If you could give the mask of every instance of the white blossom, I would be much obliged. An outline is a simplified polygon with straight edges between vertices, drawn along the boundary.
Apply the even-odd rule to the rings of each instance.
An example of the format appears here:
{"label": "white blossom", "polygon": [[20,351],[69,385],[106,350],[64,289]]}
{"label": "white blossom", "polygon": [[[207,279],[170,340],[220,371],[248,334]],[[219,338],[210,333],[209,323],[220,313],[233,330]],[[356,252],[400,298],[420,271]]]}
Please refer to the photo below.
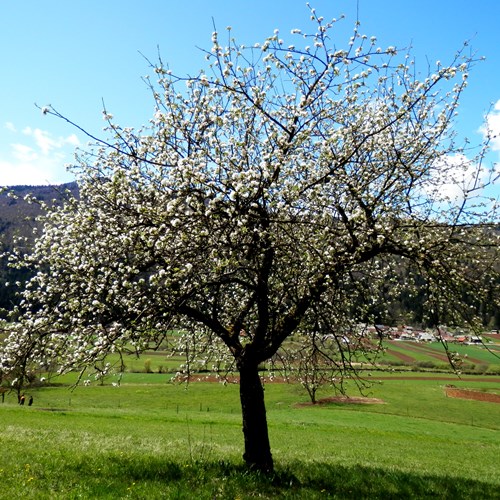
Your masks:
{"label": "white blossom", "polygon": [[[375,36],[365,48],[357,28],[343,50],[331,29],[311,8],[316,34],[286,49],[277,32],[263,42],[246,48],[235,42],[220,48],[216,31],[212,35],[213,50],[206,52],[211,66],[196,77],[180,78],[158,67],[156,84],[151,84],[155,111],[147,127],[139,130],[109,125],[110,137],[79,156],[79,195],[60,206],[46,207],[32,253],[22,252],[23,244],[9,256],[13,265],[34,270],[1,341],[0,367],[6,374],[28,364],[42,367],[57,360],[60,372],[92,365],[96,381],[112,373],[112,367],[102,362],[110,352],[144,351],[169,339],[168,346],[188,357],[174,379],[188,378],[193,366],[211,367],[220,376],[228,367],[253,365],[272,359],[285,339],[295,338],[303,354],[319,334],[335,334],[334,344],[348,355],[364,345],[357,324],[375,320],[374,309],[387,310],[386,289],[391,299],[404,292],[416,294],[416,275],[424,282],[428,311],[459,321],[462,292],[473,284],[476,301],[489,295],[482,278],[498,279],[499,236],[487,229],[498,223],[498,205],[482,199],[482,189],[495,178],[482,164],[487,144],[478,147],[476,157],[469,157],[471,148],[459,145],[451,127],[472,61],[459,56],[448,65],[438,64],[434,74],[418,76],[404,54],[399,56],[395,48],[375,49]],[[461,190],[455,197],[443,188],[450,183]],[[309,376],[303,384],[315,388],[319,382]],[[402,268],[409,275],[398,281]],[[306,363],[304,373],[315,374]]]}

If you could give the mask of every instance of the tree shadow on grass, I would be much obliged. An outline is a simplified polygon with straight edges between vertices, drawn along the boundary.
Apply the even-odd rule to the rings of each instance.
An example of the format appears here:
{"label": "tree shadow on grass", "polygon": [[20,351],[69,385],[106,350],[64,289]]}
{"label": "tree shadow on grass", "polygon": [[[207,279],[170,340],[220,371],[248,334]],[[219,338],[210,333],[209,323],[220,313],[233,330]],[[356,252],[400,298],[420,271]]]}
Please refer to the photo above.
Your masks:
{"label": "tree shadow on grass", "polygon": [[393,470],[362,466],[344,466],[318,463],[313,465],[309,464],[295,464],[294,469],[298,471],[297,475],[300,485],[305,495],[309,492],[321,492],[329,498],[386,499],[425,499],[434,498],[455,500],[476,498],[487,499],[500,499],[498,485],[462,478],[451,477],[443,475],[428,475],[397,470]]}
{"label": "tree shadow on grass", "polygon": [[268,475],[249,471],[243,464],[221,461],[190,461],[183,463],[149,455],[124,457],[119,455],[109,455],[106,460],[105,477],[116,485],[133,483],[136,489],[146,485],[150,498],[244,499],[259,497],[269,499],[314,499],[318,498],[347,499],[468,499],[472,498],[491,499],[500,499],[498,485],[473,480],[437,475],[429,475],[361,466],[345,466],[328,463],[291,463],[285,468],[278,465],[274,474]]}

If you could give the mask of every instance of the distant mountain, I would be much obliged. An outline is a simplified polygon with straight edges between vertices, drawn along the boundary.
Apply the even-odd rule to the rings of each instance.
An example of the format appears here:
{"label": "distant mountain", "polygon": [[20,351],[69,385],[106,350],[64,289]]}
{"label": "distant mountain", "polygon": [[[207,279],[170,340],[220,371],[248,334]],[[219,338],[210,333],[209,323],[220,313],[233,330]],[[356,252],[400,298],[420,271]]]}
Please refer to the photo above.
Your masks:
{"label": "distant mountain", "polygon": [[25,185],[8,187],[5,192],[0,194],[0,244],[2,248],[10,248],[14,235],[30,236],[36,217],[42,213],[41,209],[38,203],[34,202],[29,202],[24,198],[28,196],[42,202],[44,202],[50,205],[63,203],[69,191],[73,195],[78,192],[77,184],[74,182],[60,185],[34,186]]}
{"label": "distant mountain", "polygon": [[[40,206],[36,203],[29,203],[24,198],[29,195],[37,200],[50,204],[63,204],[69,193],[74,196],[78,196],[78,187],[76,183],[69,183],[55,186],[31,186],[27,185],[10,187],[6,192],[0,193],[0,255],[12,249],[15,235],[27,237],[29,242],[34,242],[33,227],[37,225],[36,217],[42,213]],[[5,317],[5,310],[10,310],[19,301],[14,292],[16,287],[5,286],[6,282],[14,283],[18,281],[23,283],[33,274],[31,270],[20,270],[8,268],[6,258],[0,258],[0,317]],[[423,298],[419,296],[404,296],[390,303],[390,317],[405,317],[409,323],[420,325],[423,321]],[[500,327],[500,310],[491,303],[474,303],[470,306],[475,308],[478,315],[482,317],[484,324],[496,329]],[[388,321],[383,312],[380,312],[380,322]],[[400,279],[408,279],[402,267]],[[499,282],[489,286],[500,286]],[[500,231],[500,227],[496,227],[495,231]]]}
{"label": "distant mountain", "polygon": [[[27,237],[29,242],[34,240],[33,229],[37,224],[36,218],[43,213],[37,201],[43,202],[49,205],[63,204],[69,193],[76,196],[78,192],[78,185],[74,182],[60,185],[34,186],[24,185],[9,187],[0,194],[0,255],[12,249],[15,236]],[[10,309],[17,301],[14,294],[14,288],[5,286],[7,282],[25,281],[31,274],[28,270],[22,271],[8,267],[6,258],[1,258],[0,263],[0,309]],[[34,201],[29,202],[26,197]]]}

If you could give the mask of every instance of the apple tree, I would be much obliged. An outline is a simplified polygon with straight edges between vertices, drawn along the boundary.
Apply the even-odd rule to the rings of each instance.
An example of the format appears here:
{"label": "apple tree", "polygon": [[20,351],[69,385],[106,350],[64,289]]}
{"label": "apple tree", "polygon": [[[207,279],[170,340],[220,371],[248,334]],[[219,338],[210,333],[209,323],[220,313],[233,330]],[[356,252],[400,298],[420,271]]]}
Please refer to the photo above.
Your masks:
{"label": "apple tree", "polygon": [[[498,274],[498,214],[494,201],[482,197],[489,177],[484,158],[488,140],[474,152],[453,133],[459,101],[475,59],[463,49],[447,65],[438,64],[421,75],[407,52],[378,47],[376,39],[362,35],[358,22],[343,49],[336,37],[336,21],[327,22],[311,10],[312,34],[292,30],[294,45],[283,42],[278,32],[254,47],[238,45],[229,28],[225,36],[214,31],[205,69],[192,77],[178,77],[159,60],[148,83],[155,107],[149,125],[139,130],[119,126],[106,111],[108,139],[98,139],[88,153],[80,153],[77,171],[79,194],[63,206],[48,209],[32,254],[10,256],[19,266],[34,266],[37,274],[27,283],[20,306],[14,310],[3,342],[0,368],[5,372],[26,361],[43,366],[56,360],[63,371],[103,362],[108,353],[143,349],[161,343],[172,329],[193,332],[207,357],[217,356],[221,345],[239,373],[244,442],[244,459],[249,468],[271,472],[273,465],[259,365],[273,357],[292,334],[304,340],[318,323],[326,335],[356,336],[356,322],[370,322],[372,306],[380,305],[382,284],[399,294],[406,284],[394,279],[401,266],[418,275],[426,294],[426,308],[436,325],[443,318],[474,321],[474,313],[464,300],[467,294],[498,296],[489,286]],[[70,121],[49,106],[43,112]]]}

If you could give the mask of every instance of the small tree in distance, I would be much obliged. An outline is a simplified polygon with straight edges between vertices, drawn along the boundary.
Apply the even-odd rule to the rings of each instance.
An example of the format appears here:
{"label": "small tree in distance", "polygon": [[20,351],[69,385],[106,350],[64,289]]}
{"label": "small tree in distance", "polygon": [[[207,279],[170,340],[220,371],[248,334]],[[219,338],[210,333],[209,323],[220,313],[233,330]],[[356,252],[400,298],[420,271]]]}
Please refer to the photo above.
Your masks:
{"label": "small tree in distance", "polygon": [[[19,265],[37,266],[38,274],[27,284],[21,306],[13,312],[11,331],[2,348],[2,371],[14,368],[20,359],[42,364],[57,358],[63,369],[75,369],[104,360],[108,352],[144,349],[163,340],[169,330],[193,331],[208,357],[223,345],[239,373],[244,442],[244,460],[250,468],[268,472],[274,470],[259,365],[274,356],[285,341],[296,332],[304,339],[320,320],[325,327],[346,324],[342,331],[331,330],[333,336],[356,335],[355,322],[371,322],[370,309],[380,298],[378,291],[402,264],[423,278],[429,311],[435,321],[443,317],[475,320],[461,298],[470,289],[479,297],[494,278],[498,253],[497,214],[494,204],[480,197],[486,181],[482,163],[484,147],[471,160],[457,143],[451,127],[474,58],[460,51],[448,67],[437,63],[435,70],[420,78],[410,58],[391,47],[384,49],[360,33],[358,22],[344,49],[335,42],[335,21],[326,22],[311,9],[313,35],[292,30],[298,45],[286,45],[277,34],[252,47],[239,46],[229,31],[226,45],[221,43],[219,33],[214,31],[207,70],[187,79],[175,76],[160,62],[154,69],[159,81],[150,84],[156,109],[148,127],[138,131],[116,125],[107,113],[109,141],[98,140],[95,149],[80,158],[78,173],[80,195],[62,207],[50,209],[44,219],[44,228],[31,255],[20,256]],[[457,178],[463,179],[461,197],[447,200],[442,184]],[[51,107],[43,111],[66,119]],[[406,284],[395,281],[393,294]]]}

